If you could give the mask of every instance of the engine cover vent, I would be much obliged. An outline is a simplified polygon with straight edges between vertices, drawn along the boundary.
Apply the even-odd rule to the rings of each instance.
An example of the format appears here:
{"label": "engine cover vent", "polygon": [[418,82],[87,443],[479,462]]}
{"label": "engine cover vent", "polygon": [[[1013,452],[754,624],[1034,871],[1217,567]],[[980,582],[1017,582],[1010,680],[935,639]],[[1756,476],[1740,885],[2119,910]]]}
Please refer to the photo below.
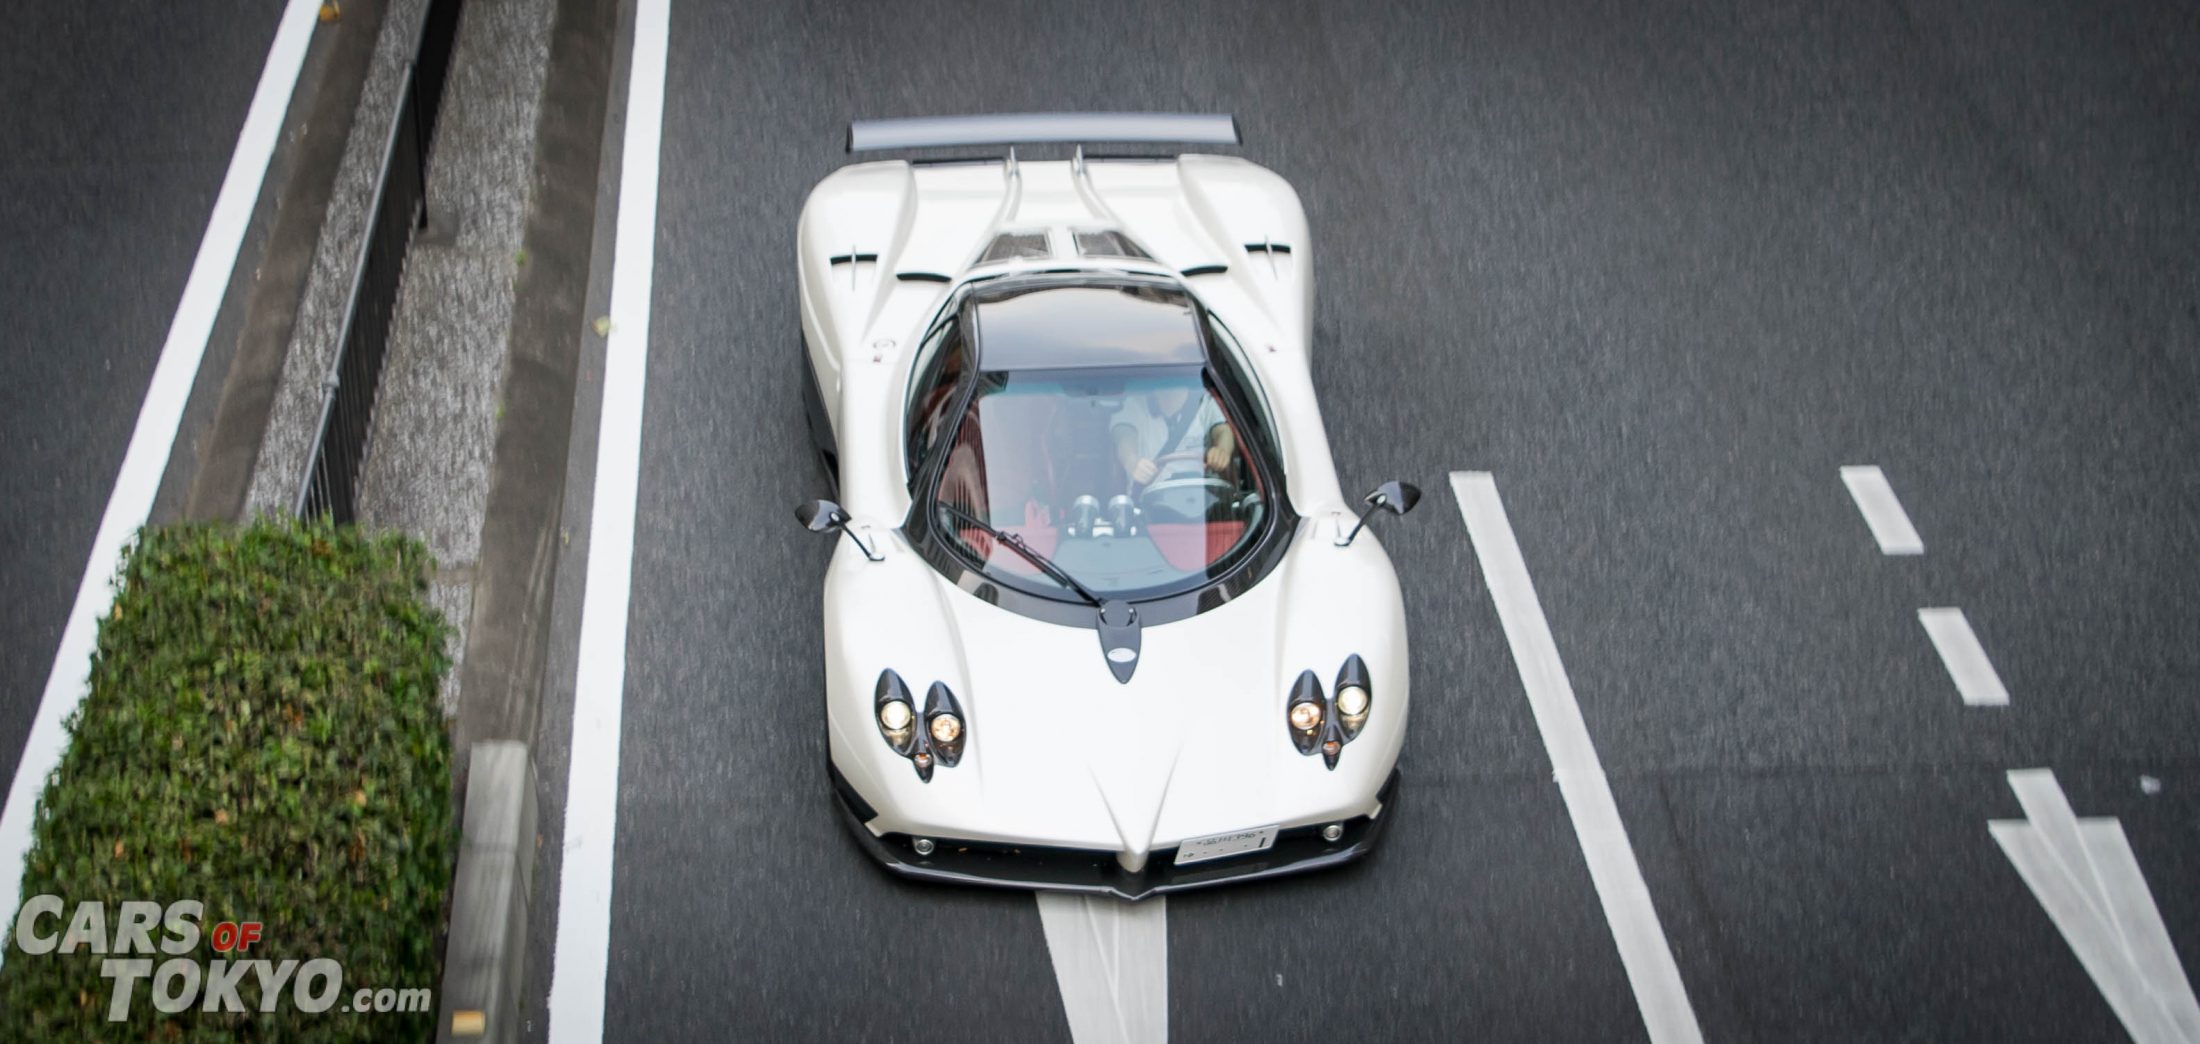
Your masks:
{"label": "engine cover vent", "polygon": [[1079,254],[1088,257],[1111,257],[1138,260],[1153,260],[1152,256],[1125,234],[1116,230],[1091,230],[1074,232],[1074,241]]}
{"label": "engine cover vent", "polygon": [[1050,257],[1051,253],[1046,234],[1042,231],[1008,232],[998,235],[988,247],[977,263],[985,264],[1009,260]]}

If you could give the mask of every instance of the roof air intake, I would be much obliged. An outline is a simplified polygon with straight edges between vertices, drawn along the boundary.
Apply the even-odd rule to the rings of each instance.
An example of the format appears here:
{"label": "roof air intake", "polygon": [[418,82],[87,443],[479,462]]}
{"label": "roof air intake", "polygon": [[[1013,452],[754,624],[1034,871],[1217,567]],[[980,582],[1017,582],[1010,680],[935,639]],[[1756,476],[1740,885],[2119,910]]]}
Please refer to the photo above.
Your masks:
{"label": "roof air intake", "polygon": [[1152,260],[1152,256],[1122,232],[1114,230],[1075,231],[1074,236],[1076,248],[1081,255],[1089,257],[1111,257],[1138,260]]}
{"label": "roof air intake", "polygon": [[1002,233],[993,240],[979,260],[979,265],[1016,259],[1045,258],[1051,256],[1046,235],[1043,231]]}

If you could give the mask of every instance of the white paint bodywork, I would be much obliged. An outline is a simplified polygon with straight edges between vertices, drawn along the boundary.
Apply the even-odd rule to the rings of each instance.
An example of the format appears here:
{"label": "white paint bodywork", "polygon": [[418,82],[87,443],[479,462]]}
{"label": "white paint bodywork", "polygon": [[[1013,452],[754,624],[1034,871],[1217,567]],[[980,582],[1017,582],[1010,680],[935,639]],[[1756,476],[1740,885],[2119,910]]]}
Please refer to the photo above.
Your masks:
{"label": "white paint bodywork", "polygon": [[[1326,823],[1378,812],[1377,795],[1399,756],[1409,702],[1406,631],[1397,576],[1370,527],[1349,547],[1334,546],[1359,504],[1340,490],[1310,379],[1311,246],[1297,194],[1275,173],[1236,158],[1190,154],[1174,159],[914,165],[899,161],[852,164],[821,181],[804,207],[798,233],[803,336],[838,443],[841,499],[854,531],[884,556],[874,563],[839,539],[825,582],[826,689],[831,761],[879,815],[868,826],[881,833],[1113,850],[1128,870],[1185,839],[1256,826]],[[1181,280],[1238,338],[1278,432],[1286,490],[1301,520],[1283,562],[1256,585],[1222,606],[1181,621],[1145,627],[1138,670],[1127,685],[1110,675],[1093,628],[1045,623],[998,608],[953,585],[910,548],[897,528],[911,507],[902,442],[912,363],[923,335],[960,283],[1010,271],[1094,268],[1163,274],[1219,263],[1228,272]],[[873,684],[890,667],[920,696],[933,681],[945,681],[966,711],[968,743],[961,763],[924,780],[883,742],[873,718]],[[1334,770],[1293,748],[1284,718],[1288,687],[1306,669],[1328,690],[1346,657],[1357,652],[1372,674],[1373,712]],[[999,231],[1048,232],[1053,258],[973,267],[973,261]],[[1078,257],[1071,231],[1120,228],[1155,256],[1156,263]],[[939,273],[951,282],[900,281],[906,272]],[[1289,245],[1288,255],[1245,250],[1264,241]],[[877,254],[876,262],[830,263],[849,254]]]}

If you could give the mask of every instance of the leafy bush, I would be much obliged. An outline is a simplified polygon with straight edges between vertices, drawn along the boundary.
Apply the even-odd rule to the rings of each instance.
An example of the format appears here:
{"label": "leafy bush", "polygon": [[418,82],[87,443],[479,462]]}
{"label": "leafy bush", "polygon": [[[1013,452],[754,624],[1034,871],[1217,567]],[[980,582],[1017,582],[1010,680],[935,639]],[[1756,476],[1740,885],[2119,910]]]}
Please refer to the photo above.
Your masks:
{"label": "leafy bush", "polygon": [[[343,1008],[357,989],[438,987],[436,941],[452,856],[449,742],[436,691],[446,664],[446,625],[425,599],[428,554],[415,540],[314,524],[263,521],[244,528],[195,525],[145,530],[127,557],[112,613],[100,626],[88,697],[69,723],[70,745],[40,804],[21,894],[61,896],[65,912],[33,922],[42,935],[59,936],[81,901],[104,901],[107,946],[126,900],[203,901],[200,940],[188,958],[334,959],[343,965],[338,1005],[321,1014],[300,1011],[286,982],[268,1014],[249,971],[238,988],[246,1013],[206,1013],[203,985],[191,1008],[172,1015],[154,1011],[149,979],[135,982],[127,1022],[107,1021],[114,982],[102,977],[100,953],[23,953],[11,925],[0,975],[0,1036],[37,1040],[416,1040],[432,1035],[434,1014],[345,1014]],[[215,954],[210,930],[223,921],[261,921],[264,938],[242,954]],[[155,926],[153,942],[178,939]]]}

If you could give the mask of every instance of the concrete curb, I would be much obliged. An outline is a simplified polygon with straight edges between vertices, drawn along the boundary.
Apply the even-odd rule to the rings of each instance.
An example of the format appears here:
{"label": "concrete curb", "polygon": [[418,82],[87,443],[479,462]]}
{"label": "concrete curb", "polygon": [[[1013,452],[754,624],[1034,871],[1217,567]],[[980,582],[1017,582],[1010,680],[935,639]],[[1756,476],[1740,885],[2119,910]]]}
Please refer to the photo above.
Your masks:
{"label": "concrete curb", "polygon": [[439,1006],[437,1041],[472,1040],[507,1041],[518,1039],[533,870],[537,811],[534,773],[525,742],[493,741],[474,744],[469,752],[470,767]]}
{"label": "concrete curb", "polygon": [[461,664],[455,743],[536,737],[558,559],[564,550],[559,533],[580,356],[590,330],[587,310],[600,158],[616,4],[611,0],[557,0],[531,174],[532,201],[522,241],[527,260],[515,279],[501,400],[506,411],[497,427],[479,533],[467,646]]}
{"label": "concrete curb", "polygon": [[[454,743],[471,746],[457,779],[465,791],[465,837],[452,894],[444,957],[445,981],[438,1040],[527,1038],[528,974],[536,849],[537,783],[528,743],[536,733],[556,583],[564,548],[559,536],[578,369],[588,335],[586,312],[598,222],[600,149],[607,106],[616,0],[556,0],[528,179],[530,198],[520,245],[527,261],[510,285],[510,317],[501,342],[502,394],[478,526],[462,657],[453,675],[460,691],[453,721]],[[526,814],[515,843],[504,842],[507,810],[525,805]]]}
{"label": "concrete curb", "polygon": [[[567,408],[569,449],[561,466],[558,551],[551,569],[551,603],[543,639],[539,683],[531,690],[532,752],[545,789],[541,793],[542,850],[536,881],[526,991],[526,1040],[541,1041],[548,1036],[548,985],[553,976],[563,840],[563,821],[578,654],[578,635],[592,535],[590,528],[606,339],[589,326],[576,341],[575,387]],[[635,4],[616,0],[561,0],[561,26],[567,5],[591,4],[601,20],[575,28],[601,39],[606,52],[593,182],[593,199],[582,316],[596,317],[608,314],[618,205]]]}

